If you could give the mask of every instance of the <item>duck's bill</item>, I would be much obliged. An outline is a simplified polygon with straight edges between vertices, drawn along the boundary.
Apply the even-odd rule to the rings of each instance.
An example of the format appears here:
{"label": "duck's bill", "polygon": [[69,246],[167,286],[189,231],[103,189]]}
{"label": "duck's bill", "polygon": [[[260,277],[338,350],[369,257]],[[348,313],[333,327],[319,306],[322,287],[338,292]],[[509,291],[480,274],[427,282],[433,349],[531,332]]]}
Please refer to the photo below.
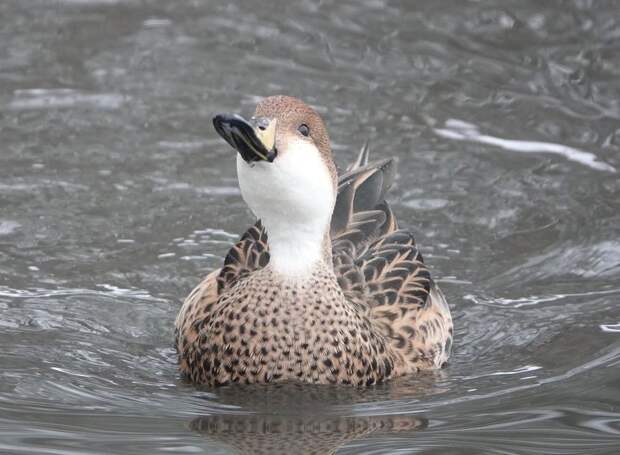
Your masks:
{"label": "duck's bill", "polygon": [[260,128],[237,114],[218,114],[213,119],[214,126],[219,135],[223,138],[235,149],[236,149],[244,160],[249,163],[259,161],[273,162],[277,154],[275,148],[275,120],[271,122],[268,126]]}

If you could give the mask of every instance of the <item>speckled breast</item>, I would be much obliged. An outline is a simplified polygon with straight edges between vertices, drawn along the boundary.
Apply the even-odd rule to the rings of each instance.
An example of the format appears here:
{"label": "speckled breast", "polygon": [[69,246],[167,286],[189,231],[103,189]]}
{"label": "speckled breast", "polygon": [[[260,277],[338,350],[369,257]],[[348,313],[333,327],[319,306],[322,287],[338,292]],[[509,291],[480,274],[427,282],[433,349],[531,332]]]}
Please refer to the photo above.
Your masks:
{"label": "speckled breast", "polygon": [[200,324],[199,336],[186,353],[188,374],[194,382],[219,385],[231,382],[260,383],[293,379],[316,383],[339,383],[369,385],[387,379],[394,370],[394,355],[390,353],[385,339],[376,331],[371,322],[346,300],[334,276],[328,271],[316,271],[311,278],[301,283],[277,281],[268,267],[241,280],[228,292],[221,297],[214,309]]}

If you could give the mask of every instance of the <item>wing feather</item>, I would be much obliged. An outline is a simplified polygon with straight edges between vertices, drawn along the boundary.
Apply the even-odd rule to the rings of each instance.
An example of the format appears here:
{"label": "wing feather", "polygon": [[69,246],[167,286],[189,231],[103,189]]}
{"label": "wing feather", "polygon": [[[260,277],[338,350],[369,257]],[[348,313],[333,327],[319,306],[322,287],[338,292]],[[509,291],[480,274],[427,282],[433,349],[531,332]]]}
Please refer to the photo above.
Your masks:
{"label": "wing feather", "polygon": [[394,166],[393,160],[389,159],[368,163],[369,150],[365,144],[353,165],[340,177],[338,195],[331,230],[334,265],[342,287],[349,297],[365,302],[369,310],[377,305],[404,303],[419,306],[424,306],[430,290],[431,282],[430,275],[411,233],[399,229],[392,211],[385,200],[385,196],[393,182]]}
{"label": "wing feather", "polygon": [[438,367],[444,364],[449,356],[452,339],[452,323],[448,306],[440,290],[433,282],[412,234],[399,228],[392,211],[384,197],[393,181],[393,162],[389,160],[368,163],[368,147],[365,145],[356,161],[340,179],[338,199],[331,228],[334,268],[340,284],[348,300],[359,308],[391,342],[393,348],[403,356],[406,371],[413,372],[419,368]]}
{"label": "wing feather", "polygon": [[269,261],[269,252],[267,240],[267,234],[260,220],[258,220],[255,224],[244,233],[240,239],[229,251],[224,261],[224,265],[221,270],[217,278],[218,291],[221,293],[232,286],[238,280],[255,270],[265,267]]}

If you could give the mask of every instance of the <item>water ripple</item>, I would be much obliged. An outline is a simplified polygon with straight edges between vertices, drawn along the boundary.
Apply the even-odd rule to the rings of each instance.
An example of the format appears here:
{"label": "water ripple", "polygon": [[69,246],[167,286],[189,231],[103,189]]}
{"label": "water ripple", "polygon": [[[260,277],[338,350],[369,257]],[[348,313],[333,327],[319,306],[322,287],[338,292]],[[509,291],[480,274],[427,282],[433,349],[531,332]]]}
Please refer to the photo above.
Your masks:
{"label": "water ripple", "polygon": [[583,165],[595,170],[611,172],[616,174],[616,169],[610,164],[600,161],[595,154],[564,145],[537,141],[515,140],[505,139],[488,135],[481,134],[477,126],[460,120],[451,119],[447,120],[444,128],[435,128],[434,130],[437,135],[449,139],[463,141],[475,142],[495,146],[506,150],[524,153],[548,153],[560,155],[569,160]]}

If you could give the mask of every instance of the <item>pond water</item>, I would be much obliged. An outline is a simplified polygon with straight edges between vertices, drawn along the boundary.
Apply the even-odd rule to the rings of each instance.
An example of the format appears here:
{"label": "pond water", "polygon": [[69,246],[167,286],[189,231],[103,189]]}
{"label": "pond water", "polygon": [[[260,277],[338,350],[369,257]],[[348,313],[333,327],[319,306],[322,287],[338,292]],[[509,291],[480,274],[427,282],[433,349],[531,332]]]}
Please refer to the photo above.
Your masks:
{"label": "pond water", "polygon": [[[114,0],[4,0],[0,6],[0,453],[23,454],[281,453],[562,454],[620,454],[620,3],[616,1],[408,1],[400,0],[269,2]],[[389,198],[401,225],[412,229],[452,308],[457,336],[449,368],[363,390],[291,385],[199,390],[177,375],[172,325],[182,300],[200,278],[220,264],[222,256],[252,219],[238,191],[233,152],[212,130],[211,115],[222,110],[250,114],[261,96],[280,93],[297,96],[314,105],[327,121],[338,164],[345,165],[368,139],[375,158],[398,157],[398,174]]]}

